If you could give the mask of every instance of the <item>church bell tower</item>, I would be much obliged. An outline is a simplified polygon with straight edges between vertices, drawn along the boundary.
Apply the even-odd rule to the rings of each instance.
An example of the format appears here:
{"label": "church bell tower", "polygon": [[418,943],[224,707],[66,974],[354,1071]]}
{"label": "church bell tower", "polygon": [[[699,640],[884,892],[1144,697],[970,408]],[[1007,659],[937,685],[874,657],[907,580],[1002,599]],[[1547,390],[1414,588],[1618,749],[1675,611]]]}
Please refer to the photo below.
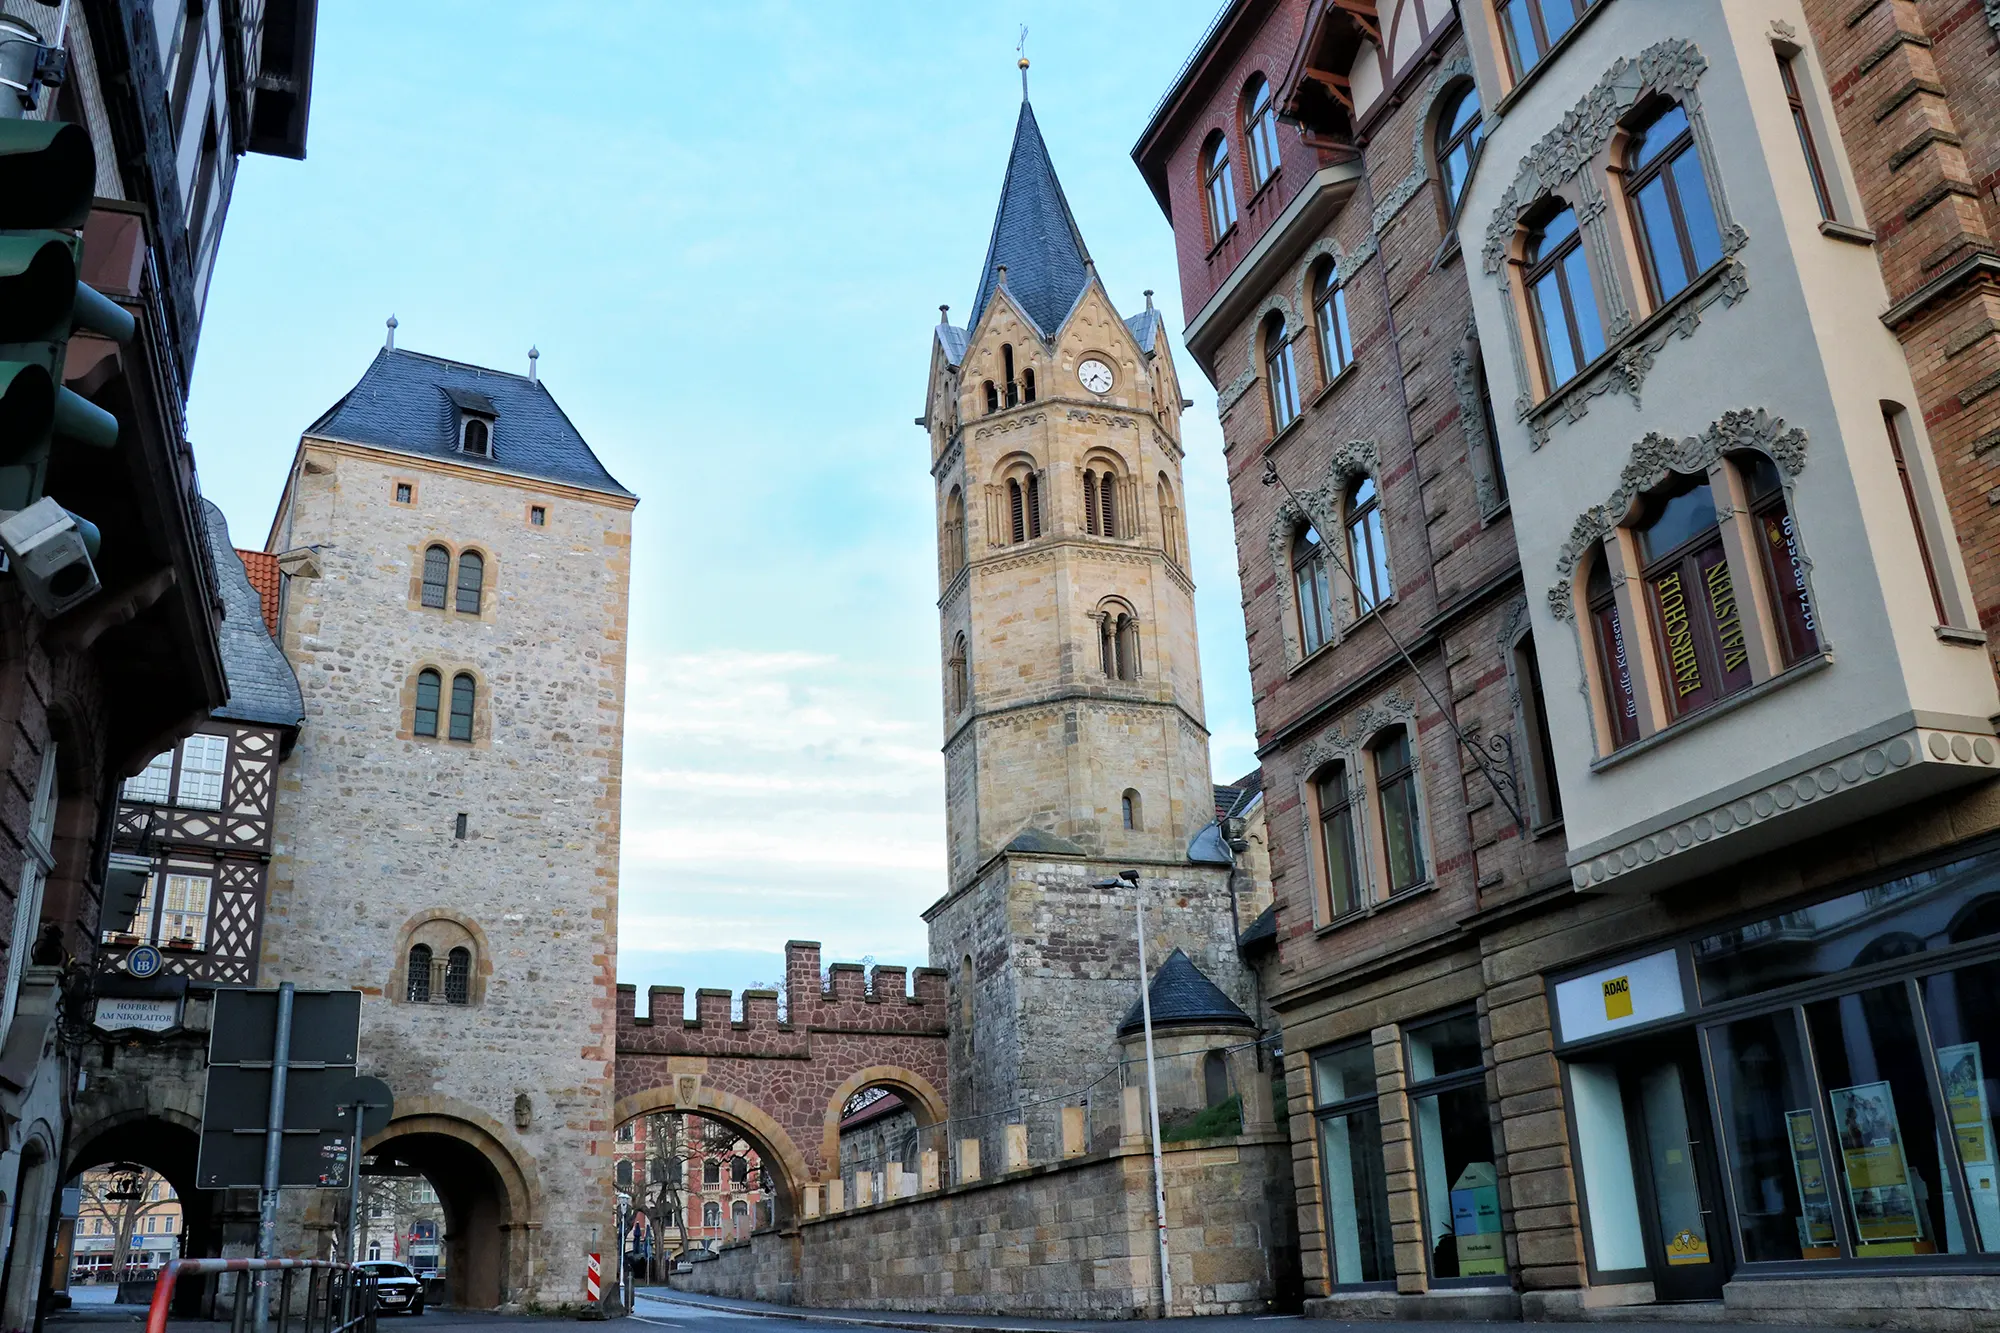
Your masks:
{"label": "church bell tower", "polygon": [[1242,1003],[1248,979],[1235,952],[1226,851],[1191,860],[1191,846],[1215,818],[1183,507],[1180,389],[1161,318],[1151,302],[1123,318],[1099,277],[1058,182],[1032,108],[1024,96],[976,295],[962,328],[944,317],[933,333],[926,416],[937,515],[949,877],[946,894],[927,912],[933,964],[952,970],[956,992],[952,1108],[984,1114],[1115,1068],[1115,1026],[1136,997],[1132,899],[1144,893],[1157,927],[1158,959],[1177,946]]}

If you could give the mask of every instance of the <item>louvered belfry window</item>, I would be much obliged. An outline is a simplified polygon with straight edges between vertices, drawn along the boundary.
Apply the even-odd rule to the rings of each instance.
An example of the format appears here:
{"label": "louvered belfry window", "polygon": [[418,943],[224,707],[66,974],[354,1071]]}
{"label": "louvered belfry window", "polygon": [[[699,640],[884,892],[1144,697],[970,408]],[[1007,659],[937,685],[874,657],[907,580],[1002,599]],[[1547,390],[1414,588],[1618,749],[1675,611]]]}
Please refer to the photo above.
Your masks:
{"label": "louvered belfry window", "polygon": [[1008,498],[1010,509],[1011,542],[1018,544],[1026,539],[1026,531],[1023,492],[1019,481],[1010,479],[1008,483]]}
{"label": "louvered belfry window", "polygon": [[1101,535],[1101,524],[1099,515],[1097,475],[1094,471],[1086,471],[1084,475],[1084,498],[1086,530],[1089,535]]}
{"label": "louvered belfry window", "polygon": [[483,557],[477,552],[468,550],[460,554],[456,584],[456,610],[461,613],[477,615],[480,611],[483,585]]}
{"label": "louvered belfry window", "polygon": [[1027,525],[1029,538],[1039,538],[1042,534],[1042,526],[1040,510],[1039,475],[1031,473],[1027,479],[1026,490]]}
{"label": "louvered belfry window", "polygon": [[421,596],[421,604],[426,608],[443,609],[446,605],[446,591],[449,580],[450,555],[443,545],[433,545],[425,551]]}
{"label": "louvered belfry window", "polygon": [[1110,472],[1106,472],[1099,479],[1101,498],[1099,507],[1102,535],[1109,537],[1118,536],[1114,498],[1116,479]]}

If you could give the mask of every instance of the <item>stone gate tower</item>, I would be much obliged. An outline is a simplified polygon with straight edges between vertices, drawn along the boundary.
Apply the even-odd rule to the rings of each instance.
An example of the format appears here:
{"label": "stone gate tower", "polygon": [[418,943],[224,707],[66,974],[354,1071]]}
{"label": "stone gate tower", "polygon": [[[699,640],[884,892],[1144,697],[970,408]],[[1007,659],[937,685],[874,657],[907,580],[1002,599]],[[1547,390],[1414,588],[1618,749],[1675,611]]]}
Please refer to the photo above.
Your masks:
{"label": "stone gate tower", "polygon": [[[1249,978],[1238,957],[1226,850],[1212,833],[1189,852],[1215,815],[1183,512],[1179,423],[1183,402],[1160,316],[1150,304],[1128,320],[1118,313],[1098,276],[1060,188],[1031,107],[1024,98],[976,297],[965,327],[940,322],[933,340],[926,414],[939,534],[950,889],[928,912],[932,964],[951,970],[956,996],[950,1099],[954,1118],[991,1144],[1014,1107],[1079,1090],[1115,1067],[1117,1025],[1137,996],[1134,895],[1146,895],[1156,965],[1177,945],[1240,1004],[1248,1004]],[[1097,1086],[1092,1104],[1116,1108],[1115,1082]],[[1056,1131],[1028,1116],[1039,1152]],[[1116,881],[1119,870],[1139,871],[1139,888]]]}
{"label": "stone gate tower", "polygon": [[[279,638],[302,686],[306,723],[281,772],[261,979],[362,991],[362,1071],[389,1081],[396,1117],[364,1142],[378,1172],[422,1172],[441,1195],[453,1304],[473,1307],[578,1302],[586,1254],[606,1247],[613,1223],[611,1134],[621,773],[632,496],[605,469],[539,380],[393,348],[382,349],[357,384],[302,435],[268,543],[284,574]],[[327,1203],[287,1245],[322,1255],[339,1208]]]}

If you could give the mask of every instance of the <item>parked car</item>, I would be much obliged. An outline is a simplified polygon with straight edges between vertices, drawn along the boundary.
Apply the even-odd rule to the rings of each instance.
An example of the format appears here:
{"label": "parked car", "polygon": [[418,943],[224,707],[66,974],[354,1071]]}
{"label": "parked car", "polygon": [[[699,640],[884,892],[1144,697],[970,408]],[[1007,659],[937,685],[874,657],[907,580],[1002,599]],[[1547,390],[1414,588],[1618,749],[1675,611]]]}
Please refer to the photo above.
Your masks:
{"label": "parked car", "polygon": [[403,1313],[422,1315],[425,1303],[425,1290],[423,1282],[405,1265],[399,1262],[374,1260],[362,1262],[359,1267],[373,1275],[376,1283],[376,1307],[379,1313]]}

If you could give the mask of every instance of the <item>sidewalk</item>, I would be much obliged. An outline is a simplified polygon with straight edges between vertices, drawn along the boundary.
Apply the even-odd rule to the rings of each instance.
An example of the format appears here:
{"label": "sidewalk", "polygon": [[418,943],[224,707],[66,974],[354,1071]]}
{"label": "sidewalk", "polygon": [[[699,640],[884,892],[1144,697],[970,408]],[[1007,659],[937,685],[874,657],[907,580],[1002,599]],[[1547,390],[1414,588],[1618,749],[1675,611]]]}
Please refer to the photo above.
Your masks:
{"label": "sidewalk", "polygon": [[[687,1293],[663,1287],[637,1288],[634,1315],[647,1316],[649,1302],[660,1315],[669,1313],[660,1307],[676,1305],[727,1314],[863,1327],[916,1330],[923,1333],[1125,1333],[1286,1333],[1271,1326],[1280,1323],[1301,1326],[1292,1333],[1320,1333],[1421,1328],[1426,1333],[1494,1333],[1499,1329],[1528,1327],[1514,1322],[1456,1321],[1399,1322],[1308,1320],[1296,1315],[1261,1315],[1189,1317],[1166,1320],[1068,1320],[1015,1316],[989,1316],[865,1310],[819,1310]],[[1717,1333],[1729,1330],[1755,1330],[1759,1333],[1810,1333],[1792,1326],[1713,1321],[1679,1322],[1649,1318],[1616,1322],[1620,1327],[1640,1327],[1652,1333]],[[1564,1327],[1602,1328],[1614,1321],[1596,1321]],[[1658,1313],[1660,1307],[1641,1307]]]}

